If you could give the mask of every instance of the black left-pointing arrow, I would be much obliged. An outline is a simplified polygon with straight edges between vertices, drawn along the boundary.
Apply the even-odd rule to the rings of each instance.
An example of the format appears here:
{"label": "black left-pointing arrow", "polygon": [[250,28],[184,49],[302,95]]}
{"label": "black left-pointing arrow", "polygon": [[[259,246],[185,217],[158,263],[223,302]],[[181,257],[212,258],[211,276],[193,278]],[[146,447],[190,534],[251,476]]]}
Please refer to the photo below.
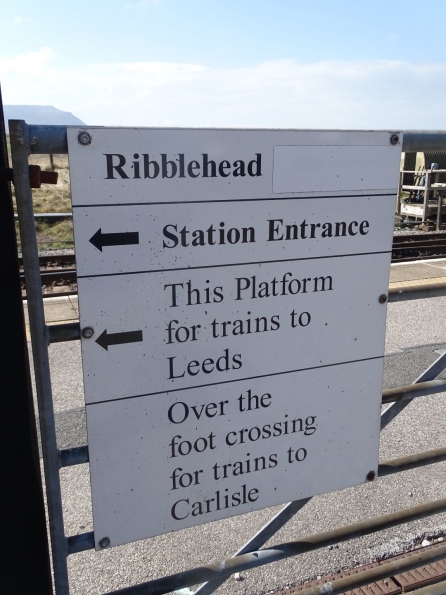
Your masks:
{"label": "black left-pointing arrow", "polygon": [[108,351],[108,347],[112,345],[116,345],[137,342],[141,342],[143,339],[143,334],[141,330],[127,332],[113,333],[107,333],[107,329],[96,339],[96,343],[106,350]]}
{"label": "black left-pointing arrow", "polygon": [[102,252],[102,248],[105,246],[115,246],[130,245],[139,244],[139,232],[106,233],[102,233],[101,227],[89,240],[96,248]]}

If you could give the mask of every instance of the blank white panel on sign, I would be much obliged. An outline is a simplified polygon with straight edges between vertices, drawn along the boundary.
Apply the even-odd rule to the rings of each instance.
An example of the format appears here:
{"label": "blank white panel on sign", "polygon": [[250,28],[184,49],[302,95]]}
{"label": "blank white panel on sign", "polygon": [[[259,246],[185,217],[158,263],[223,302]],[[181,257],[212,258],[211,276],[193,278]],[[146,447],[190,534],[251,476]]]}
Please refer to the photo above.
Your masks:
{"label": "blank white panel on sign", "polygon": [[273,193],[286,193],[355,191],[394,188],[398,180],[398,171],[395,165],[395,146],[351,146],[347,145],[333,146],[288,146],[274,146]]}

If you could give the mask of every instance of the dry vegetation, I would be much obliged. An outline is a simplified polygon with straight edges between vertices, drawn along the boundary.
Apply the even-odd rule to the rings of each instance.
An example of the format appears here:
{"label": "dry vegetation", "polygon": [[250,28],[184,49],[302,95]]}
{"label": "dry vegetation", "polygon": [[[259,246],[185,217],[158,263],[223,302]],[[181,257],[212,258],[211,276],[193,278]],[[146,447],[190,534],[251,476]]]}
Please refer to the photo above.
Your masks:
{"label": "dry vegetation", "polygon": [[[43,171],[58,171],[58,185],[42,185],[40,189],[33,189],[33,204],[35,213],[56,213],[60,212],[67,213],[72,211],[71,201],[68,159],[68,155],[31,155],[29,161],[30,165],[39,165]],[[36,226],[38,241],[40,249],[57,248],[73,248],[73,234],[72,219],[55,222],[54,224],[37,221]],[[19,245],[21,241],[17,230]]]}

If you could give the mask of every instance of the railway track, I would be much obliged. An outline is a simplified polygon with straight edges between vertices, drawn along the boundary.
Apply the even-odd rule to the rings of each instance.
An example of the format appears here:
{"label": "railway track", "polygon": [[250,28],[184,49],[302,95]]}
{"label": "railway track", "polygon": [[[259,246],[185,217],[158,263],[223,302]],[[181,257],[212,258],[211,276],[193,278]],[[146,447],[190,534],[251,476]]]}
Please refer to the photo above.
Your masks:
{"label": "railway track", "polygon": [[[44,297],[63,297],[77,294],[77,279],[74,253],[51,256],[40,256],[39,260],[40,264],[41,280]],[[23,260],[19,257],[19,263],[21,270],[22,297],[26,300],[26,293],[25,280],[23,268]]]}
{"label": "railway track", "polygon": [[392,255],[392,262],[407,262],[419,260],[446,257],[446,233],[429,233],[425,234],[411,234],[394,236],[393,240]]}
{"label": "railway track", "polygon": [[[40,256],[40,262],[42,286],[45,297],[59,297],[77,294],[77,282],[75,260],[73,253],[53,256]],[[392,251],[392,263],[398,263],[428,259],[446,257],[446,233],[429,233],[425,234],[411,234],[394,236]],[[22,280],[22,291],[24,299],[26,299],[25,280],[22,268],[21,276]],[[20,267],[24,266],[20,258]]]}

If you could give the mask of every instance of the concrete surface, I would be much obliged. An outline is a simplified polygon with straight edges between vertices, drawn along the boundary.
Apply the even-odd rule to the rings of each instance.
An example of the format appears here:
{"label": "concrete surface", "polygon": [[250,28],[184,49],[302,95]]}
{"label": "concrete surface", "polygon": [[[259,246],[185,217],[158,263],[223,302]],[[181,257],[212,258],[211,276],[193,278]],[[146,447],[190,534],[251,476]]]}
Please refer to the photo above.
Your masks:
{"label": "concrete surface", "polygon": [[[100,594],[228,557],[266,523],[281,507],[276,507],[169,534],[100,552],[89,551],[69,557],[71,594]],[[444,497],[446,490],[446,462],[380,479],[365,485],[315,497],[267,544],[274,545],[417,504]],[[262,594],[403,551],[410,546],[424,532],[427,538],[446,534],[446,514],[415,522],[244,573],[240,582],[230,578],[217,592],[224,594]],[[384,382],[386,388],[410,383],[446,349],[446,297],[389,304]],[[446,393],[415,399],[382,433],[380,456],[382,460],[446,445]],[[79,341],[50,345],[50,353],[59,446],[67,447],[85,443],[86,439]],[[92,530],[88,464],[61,470],[66,535]],[[432,278],[432,270],[440,280],[446,273],[446,260],[412,265],[392,266],[391,285],[413,283]],[[57,316],[72,321],[77,309],[75,299],[63,304],[45,306],[49,322],[56,322]]]}

